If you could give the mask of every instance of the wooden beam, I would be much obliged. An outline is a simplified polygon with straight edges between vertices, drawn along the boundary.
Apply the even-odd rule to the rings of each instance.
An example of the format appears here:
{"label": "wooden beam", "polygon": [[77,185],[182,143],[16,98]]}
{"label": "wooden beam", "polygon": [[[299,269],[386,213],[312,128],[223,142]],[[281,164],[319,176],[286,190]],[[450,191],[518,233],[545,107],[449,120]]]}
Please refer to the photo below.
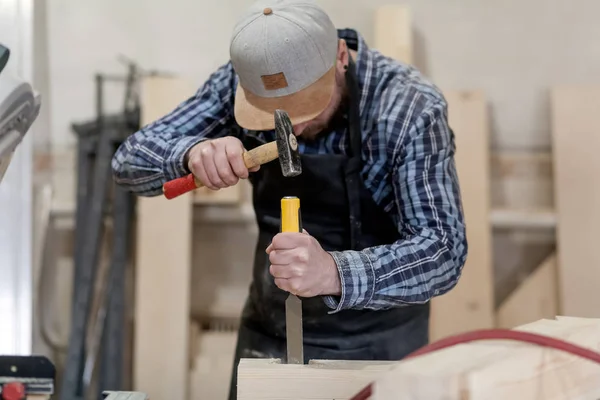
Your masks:
{"label": "wooden beam", "polygon": [[345,400],[349,399],[366,385],[377,378],[382,372],[387,371],[396,363],[392,362],[360,361],[339,361],[315,360],[306,365],[281,364],[279,359],[241,359],[238,369],[238,400]]}
{"label": "wooden beam", "polygon": [[[389,371],[384,373],[374,384],[372,400],[423,400],[428,399],[468,400],[582,399],[597,399],[600,395],[600,369],[598,365],[582,358],[552,349],[519,342],[498,340],[463,344],[400,362]],[[542,320],[517,328],[521,330],[558,338],[597,351],[597,345],[600,340],[600,319],[557,318],[556,320]]]}
{"label": "wooden beam", "polygon": [[[453,400],[556,399],[597,399],[600,395],[600,368],[595,364],[581,358],[546,347],[506,340],[495,340],[462,344],[417,357],[394,362],[315,360],[307,365],[281,364],[278,359],[242,359],[238,371],[238,400],[332,400],[351,399],[369,383],[373,383],[373,394],[370,400],[417,400],[444,399]],[[559,339],[595,350],[600,339],[600,319],[557,317],[553,319],[542,319],[526,325],[519,326],[516,330],[535,333]]]}
{"label": "wooden beam", "polygon": [[596,119],[600,109],[600,86],[572,87],[554,88],[551,93],[553,147],[555,179],[555,200],[558,219],[557,240],[558,244],[560,312],[569,315],[583,317],[600,317],[600,254],[597,250],[598,246],[598,231],[600,224],[600,208],[597,203],[600,198],[600,158],[597,153],[600,146],[600,135]]}
{"label": "wooden beam", "polygon": [[490,218],[490,222],[494,228],[515,229],[515,228],[530,229],[554,229],[556,226],[556,213],[552,208],[518,209],[496,208],[491,211]]}
{"label": "wooden beam", "polygon": [[408,64],[413,64],[413,47],[412,20],[409,6],[405,5],[385,5],[376,9],[375,13],[374,30],[374,38],[375,48],[383,54],[387,56]]}
{"label": "wooden beam", "polygon": [[499,307],[497,313],[497,327],[511,329],[518,326],[545,318],[552,318],[558,314],[558,304],[557,281],[556,277],[557,267],[556,254],[552,253],[535,269],[531,275],[520,284],[517,288]]}
{"label": "wooden beam", "polygon": [[448,293],[432,300],[430,339],[434,341],[446,336],[477,329],[494,327],[494,309],[492,257],[492,238],[490,218],[490,183],[489,118],[485,95],[480,91],[447,91],[445,95],[448,103],[449,123],[455,135],[457,149],[455,158],[460,183],[462,200],[466,222],[469,251],[468,257],[458,284]]}
{"label": "wooden beam", "polygon": [[[169,201],[161,196],[150,198],[139,198],[137,204],[135,281],[135,323],[133,373],[135,390],[143,391],[153,399],[188,400],[189,341],[190,283],[192,225],[192,194],[187,194]],[[160,77],[152,77],[144,79],[142,90],[142,119],[144,125],[165,115],[193,93],[193,87],[180,79]]]}

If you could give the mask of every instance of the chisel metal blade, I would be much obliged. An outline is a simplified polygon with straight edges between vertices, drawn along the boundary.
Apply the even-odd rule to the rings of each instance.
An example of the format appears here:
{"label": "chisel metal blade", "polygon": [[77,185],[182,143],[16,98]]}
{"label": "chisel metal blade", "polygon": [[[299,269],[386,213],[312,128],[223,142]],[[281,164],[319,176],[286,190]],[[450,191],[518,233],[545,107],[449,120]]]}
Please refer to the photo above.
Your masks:
{"label": "chisel metal blade", "polygon": [[303,336],[302,313],[302,302],[297,296],[290,294],[286,300],[285,304],[286,312],[286,327],[287,349],[287,364],[304,364],[303,347]]}

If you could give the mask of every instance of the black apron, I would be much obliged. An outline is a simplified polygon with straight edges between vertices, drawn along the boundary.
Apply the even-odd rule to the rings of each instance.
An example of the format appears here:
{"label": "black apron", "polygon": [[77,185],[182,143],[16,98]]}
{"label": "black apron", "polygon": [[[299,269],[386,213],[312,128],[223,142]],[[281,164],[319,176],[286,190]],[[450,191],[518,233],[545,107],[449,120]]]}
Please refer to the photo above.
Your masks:
{"label": "black apron", "polygon": [[[265,250],[280,229],[281,197],[296,196],[300,199],[302,226],[327,251],[361,250],[367,247],[393,243],[401,237],[390,217],[374,201],[362,183],[361,173],[362,163],[361,159],[362,139],[358,107],[359,91],[354,65],[351,61],[346,76],[349,92],[348,128],[350,143],[349,155],[329,154],[321,155],[301,154],[302,174],[292,178],[283,177],[279,163],[274,161],[264,165],[249,178],[253,186],[253,200],[259,232],[255,253],[252,281],[248,298],[243,310],[236,349],[229,400],[237,399],[237,369],[240,358],[279,358],[286,362],[285,303],[288,293],[278,288],[269,272],[270,262]],[[357,360],[399,360],[428,342],[429,304],[376,311],[372,310],[344,310],[331,315],[321,296],[311,298],[302,298],[303,312],[304,354],[305,362],[314,359]],[[242,137],[245,149],[251,149],[265,142],[254,132],[250,132]]]}

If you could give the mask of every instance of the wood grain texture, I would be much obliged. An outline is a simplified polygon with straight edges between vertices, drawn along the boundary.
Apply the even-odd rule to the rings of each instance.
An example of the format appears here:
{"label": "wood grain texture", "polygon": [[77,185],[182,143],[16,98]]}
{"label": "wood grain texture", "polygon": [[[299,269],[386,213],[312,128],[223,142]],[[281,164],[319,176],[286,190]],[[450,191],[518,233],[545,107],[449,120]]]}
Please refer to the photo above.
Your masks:
{"label": "wood grain texture", "polygon": [[582,317],[600,317],[600,252],[598,252],[600,219],[600,158],[598,152],[600,148],[600,131],[596,119],[600,111],[600,86],[588,87],[566,87],[554,88],[551,93],[553,150],[555,177],[555,199],[558,222],[557,239],[558,245],[560,313]]}
{"label": "wood grain texture", "polygon": [[[242,359],[239,366],[238,399],[243,400],[313,400],[350,399],[368,384],[373,382],[373,394],[370,400],[429,400],[433,399],[470,400],[597,399],[600,395],[600,368],[595,364],[581,358],[549,348],[525,343],[505,340],[495,340],[462,344],[410,359],[394,362],[315,360],[307,365],[282,364],[276,359]],[[553,319],[543,319],[514,329],[553,337],[591,349],[597,349],[600,342],[600,319],[589,319],[566,317],[557,317]]]}
{"label": "wood grain texture", "polygon": [[489,117],[485,95],[480,91],[447,91],[445,95],[448,103],[449,123],[455,135],[457,152],[455,156],[467,229],[467,237],[469,249],[468,257],[458,284],[449,293],[433,299],[432,303],[430,340],[434,341],[446,336],[477,329],[494,327],[492,244],[490,217],[490,184]]}
{"label": "wood grain texture", "polygon": [[238,371],[238,400],[342,400],[349,399],[365,386],[376,379],[382,372],[387,371],[395,364],[394,362],[315,360],[306,365],[290,364],[281,364],[279,359],[241,359]]}
{"label": "wood grain texture", "polygon": [[[552,400],[597,399],[600,395],[600,369],[598,365],[578,357],[552,349],[523,343],[499,340],[463,344],[400,362],[376,381],[372,400],[423,400],[436,399],[459,400],[528,400],[539,399]],[[561,318],[553,320],[540,320],[516,329],[562,339],[597,351],[600,340],[600,319]]]}
{"label": "wood grain texture", "polygon": [[499,307],[497,313],[497,327],[511,329],[518,326],[545,318],[554,318],[558,313],[557,265],[557,258],[554,252],[539,265]]}
{"label": "wood grain texture", "polygon": [[[154,399],[187,400],[188,396],[190,281],[192,227],[192,195],[188,193],[172,200],[167,200],[161,196],[150,198],[139,198],[137,202],[135,304],[135,325],[133,374],[135,390],[144,392]],[[193,87],[182,80],[170,78],[154,77],[144,79],[142,86],[142,99],[143,125],[165,115],[193,93]]]}
{"label": "wood grain texture", "polygon": [[413,47],[412,20],[409,6],[405,5],[385,5],[376,9],[375,13],[374,28],[374,38],[375,48],[383,54],[387,56],[408,64],[413,64]]}

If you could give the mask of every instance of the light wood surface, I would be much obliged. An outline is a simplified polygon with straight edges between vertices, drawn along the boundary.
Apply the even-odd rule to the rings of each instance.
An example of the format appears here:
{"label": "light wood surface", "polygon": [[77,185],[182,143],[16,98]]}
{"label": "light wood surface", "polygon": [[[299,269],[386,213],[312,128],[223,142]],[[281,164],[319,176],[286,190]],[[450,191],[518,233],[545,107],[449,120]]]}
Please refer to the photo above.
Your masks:
{"label": "light wood surface", "polygon": [[382,372],[387,371],[393,366],[395,362],[353,361],[339,361],[315,360],[306,365],[292,364],[281,364],[278,359],[241,359],[238,371],[238,400],[342,400],[349,399],[369,383],[377,378]]}
{"label": "light wood surface", "polygon": [[[192,224],[192,194],[187,194],[169,201],[161,196],[150,198],[139,198],[137,203],[135,305],[135,326],[133,372],[135,390],[145,392],[153,399],[188,400],[188,375],[189,357],[188,353],[190,296],[190,279]],[[165,115],[193,93],[193,88],[180,79],[156,77],[145,79],[142,86],[143,124],[148,123]]]}
{"label": "light wood surface", "polygon": [[600,112],[600,86],[589,86],[585,87],[565,87],[555,88],[551,94],[553,147],[555,180],[555,198],[558,221],[557,239],[558,245],[560,309],[561,313],[581,317],[600,317],[600,252],[597,251],[599,246],[600,208],[600,157],[598,153],[600,146],[600,132],[597,122],[597,117]]}
{"label": "light wood surface", "polygon": [[556,254],[552,253],[536,268],[530,276],[526,278],[499,307],[497,313],[497,326],[500,328],[506,328],[511,329],[518,326],[545,318],[552,318],[558,314],[558,294],[556,274],[557,272],[557,265]]}
{"label": "light wood surface", "polygon": [[233,206],[238,205],[242,201],[240,185],[239,182],[237,185],[217,190],[213,190],[203,187],[198,188],[192,192],[193,200],[193,204],[204,205],[229,205]]}
{"label": "light wood surface", "polygon": [[228,397],[235,350],[235,346],[237,339],[237,332],[233,331],[213,331],[209,330],[200,332],[196,338],[196,351],[194,355],[194,366],[190,373],[190,400],[226,400]]}
{"label": "light wood surface", "polygon": [[[598,365],[573,355],[549,348],[526,343],[506,340],[489,340],[458,345],[413,358],[394,362],[314,360],[308,365],[281,364],[277,359],[242,359],[239,366],[238,400],[309,400],[350,399],[368,384],[373,382],[373,394],[370,400],[426,400],[437,399],[460,400],[538,400],[597,399],[600,395],[600,369]],[[597,351],[600,340],[600,319],[557,317],[552,319],[543,319],[515,328],[520,331],[529,332],[555,338]]]}
{"label": "light wood surface", "polygon": [[556,226],[556,212],[551,208],[518,209],[496,208],[491,211],[490,218],[490,222],[494,228],[513,228],[536,229],[554,229]]}
{"label": "light wood surface", "polygon": [[374,21],[374,47],[382,53],[387,56],[408,64],[413,64],[413,46],[412,23],[410,8],[406,5],[385,5],[376,9]]}
{"label": "light wood surface", "polygon": [[485,96],[481,91],[447,91],[445,95],[448,103],[449,123],[455,135],[456,146],[457,150],[455,156],[467,229],[467,237],[469,249],[467,260],[458,284],[449,293],[433,299],[432,303],[430,340],[434,341],[446,336],[477,329],[494,327],[492,251],[492,243],[490,217],[490,189],[489,116]]}
{"label": "light wood surface", "polygon": [[[582,358],[552,349],[525,343],[503,340],[494,340],[462,344],[401,362],[388,372],[384,372],[374,385],[372,400],[423,400],[436,399],[459,400],[533,400],[537,399],[556,400],[597,399],[600,395],[600,366]],[[554,320],[540,320],[517,329],[557,338],[597,351],[600,340],[600,319],[561,318]]]}

